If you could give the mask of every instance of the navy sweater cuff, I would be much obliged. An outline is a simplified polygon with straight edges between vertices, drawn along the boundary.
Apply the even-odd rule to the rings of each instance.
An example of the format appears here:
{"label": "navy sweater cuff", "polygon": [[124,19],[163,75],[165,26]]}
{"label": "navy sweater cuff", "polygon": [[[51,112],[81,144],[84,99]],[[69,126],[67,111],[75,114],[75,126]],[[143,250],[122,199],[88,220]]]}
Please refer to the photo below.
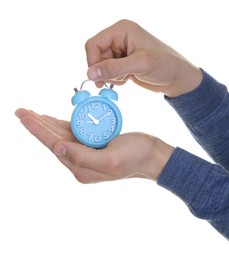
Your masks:
{"label": "navy sweater cuff", "polygon": [[194,200],[196,195],[199,191],[204,183],[210,172],[212,165],[208,162],[182,149],[178,147],[175,150],[161,173],[157,181],[157,184],[165,188],[170,191],[181,199],[187,204],[190,205]]}
{"label": "navy sweater cuff", "polygon": [[165,100],[176,110],[179,115],[184,121],[192,124],[200,121],[204,118],[212,114],[212,112],[216,110],[219,105],[228,95],[226,86],[225,86],[217,81],[206,72],[202,68],[203,79],[199,86],[192,91],[174,98],[170,98],[165,95]]}

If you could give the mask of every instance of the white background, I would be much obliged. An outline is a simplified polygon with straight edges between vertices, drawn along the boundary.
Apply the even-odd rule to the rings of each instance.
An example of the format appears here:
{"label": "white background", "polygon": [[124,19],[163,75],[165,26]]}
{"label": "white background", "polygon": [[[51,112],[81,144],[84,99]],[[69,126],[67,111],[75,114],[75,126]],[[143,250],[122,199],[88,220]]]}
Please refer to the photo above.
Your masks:
{"label": "white background", "polygon": [[[86,77],[87,66],[84,45],[87,39],[106,27],[123,18],[134,20],[150,32],[176,49],[194,63],[203,68],[218,80],[229,86],[228,57],[229,38],[228,33],[229,15],[226,0],[204,1],[194,0],[190,1],[176,0],[107,1],[103,0],[89,1],[27,0],[0,0],[0,132],[1,136],[0,159],[0,259],[4,260],[13,259],[71,260],[108,259],[208,259],[228,259],[229,251],[228,242],[205,221],[195,218],[180,199],[150,181],[137,179],[86,185],[78,183],[68,169],[59,163],[53,154],[31,135],[13,114],[18,107],[30,108],[39,113],[49,114],[66,120],[70,118],[73,108],[70,102],[74,87],[79,86]],[[123,114],[124,123],[123,132],[140,131],[156,135],[172,145],[181,147],[210,161],[208,157],[196,143],[174,111],[164,100],[162,95],[153,93],[128,83],[127,85],[116,89],[120,96],[119,106]],[[141,120],[134,120],[133,114],[142,114]]]}

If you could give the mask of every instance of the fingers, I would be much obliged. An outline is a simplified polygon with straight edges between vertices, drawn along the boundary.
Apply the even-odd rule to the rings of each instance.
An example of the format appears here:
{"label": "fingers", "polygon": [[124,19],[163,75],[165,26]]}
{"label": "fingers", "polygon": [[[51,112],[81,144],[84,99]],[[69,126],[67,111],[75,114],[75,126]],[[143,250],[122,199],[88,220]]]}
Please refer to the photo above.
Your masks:
{"label": "fingers", "polygon": [[[125,74],[131,73],[131,68],[136,62],[132,63],[127,57],[134,53],[135,44],[134,41],[129,39],[130,35],[129,30],[132,26],[136,26],[137,25],[133,22],[125,20],[121,20],[115,24],[105,29],[87,41],[85,45],[86,52],[87,56],[88,66],[90,67],[88,71],[88,78],[94,81],[100,81],[98,82],[106,81],[110,79],[114,79],[125,76]],[[126,67],[128,70],[124,71]]]}
{"label": "fingers", "polygon": [[30,110],[24,109],[25,108],[20,108],[15,111],[15,115],[20,119],[24,116],[32,115],[36,115],[36,113]]}
{"label": "fingers", "polygon": [[52,149],[56,142],[57,142],[61,140],[76,141],[76,140],[71,132],[62,127],[64,124],[66,128],[66,122],[62,122],[61,120],[56,120],[52,118],[41,116],[32,111],[24,109],[18,109],[15,113],[20,119],[22,124],[24,125],[26,129],[40,141],[47,147],[52,150]]}
{"label": "fingers", "polygon": [[123,24],[119,22],[103,30],[99,33],[97,34],[86,42],[85,47],[87,55],[87,61],[89,66],[93,65],[105,59],[115,58],[119,57],[119,58],[124,56],[123,54],[125,51],[125,41],[124,41],[127,30],[123,30],[121,26],[116,27],[116,24],[121,24],[119,25]]}
{"label": "fingers", "polygon": [[58,119],[47,115],[44,115],[42,116],[50,121],[50,123],[52,122],[57,125],[58,125],[63,128],[69,131],[71,131],[70,125],[69,121],[61,120]]}
{"label": "fingers", "polygon": [[63,139],[60,131],[59,130],[60,133],[58,133],[51,128],[45,124],[40,120],[31,116],[24,116],[21,120],[21,122],[28,131],[33,135],[47,147],[51,150],[55,143]]}
{"label": "fingers", "polygon": [[149,64],[149,55],[144,51],[138,51],[127,57],[120,59],[108,59],[98,63],[95,65],[88,68],[87,74],[89,79],[95,81],[103,81],[107,82],[108,81],[116,84],[117,86],[126,81],[132,76],[135,75],[140,75],[148,72]]}
{"label": "fingers", "polygon": [[54,131],[59,131],[60,134],[64,132],[63,129],[67,131],[66,133],[71,133],[70,124],[68,121],[56,119],[56,118],[46,115],[40,115],[34,112],[34,111],[23,109],[25,108],[21,108],[17,110],[16,111],[15,113],[17,117],[18,117],[22,120],[24,117],[29,116],[30,116],[36,119],[41,122],[46,126]]}

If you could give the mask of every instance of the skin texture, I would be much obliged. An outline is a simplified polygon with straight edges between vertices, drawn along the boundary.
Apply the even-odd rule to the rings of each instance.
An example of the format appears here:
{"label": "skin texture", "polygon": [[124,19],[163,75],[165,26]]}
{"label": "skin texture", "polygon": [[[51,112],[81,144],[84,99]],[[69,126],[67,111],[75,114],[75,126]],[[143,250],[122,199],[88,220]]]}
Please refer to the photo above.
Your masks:
{"label": "skin texture", "polygon": [[21,108],[16,111],[16,115],[20,118],[21,122],[29,131],[33,135],[55,154],[61,163],[62,163],[73,173],[77,180],[83,183],[92,183],[96,182],[114,180],[132,177],[141,177],[156,180],[166,162],[174,149],[169,146],[157,138],[151,136],[143,133],[130,133],[121,135],[111,141],[106,148],[97,150],[85,146],[77,142],[70,129],[70,125],[68,121],[59,120],[49,116],[39,115],[32,111]]}
{"label": "skin texture", "polygon": [[[199,68],[195,67],[181,55],[146,31],[134,22],[126,20],[122,20],[99,33],[87,41],[85,45],[89,69],[87,73],[89,79],[95,81],[96,87],[102,87],[104,82],[111,83],[118,85],[123,85],[127,80],[131,80],[140,86],[155,92],[161,92],[170,97],[175,97],[191,91],[199,85],[202,79],[202,74]],[[67,167],[74,175],[79,182],[86,183],[91,183],[135,177],[147,178],[152,180],[156,180],[173,152],[174,148],[160,140],[160,139],[144,133],[129,133],[121,135],[112,140],[106,148],[96,150],[85,146],[79,143],[74,137],[70,129],[70,123],[66,121],[61,120],[45,115],[39,115],[32,111],[20,107],[15,113],[25,128],[55,154],[59,161]]]}
{"label": "skin texture", "polygon": [[102,31],[87,41],[85,45],[87,55],[87,59],[89,67],[88,72],[88,78],[96,82],[97,87],[101,87],[105,81],[117,85],[121,85],[130,79],[138,85],[142,87],[146,88],[155,92],[161,92],[170,97],[174,97],[189,92],[198,86],[202,79],[202,74],[199,68],[193,65],[180,54],[170,47],[152,35],[137,24],[131,21],[126,20],[122,20]]}

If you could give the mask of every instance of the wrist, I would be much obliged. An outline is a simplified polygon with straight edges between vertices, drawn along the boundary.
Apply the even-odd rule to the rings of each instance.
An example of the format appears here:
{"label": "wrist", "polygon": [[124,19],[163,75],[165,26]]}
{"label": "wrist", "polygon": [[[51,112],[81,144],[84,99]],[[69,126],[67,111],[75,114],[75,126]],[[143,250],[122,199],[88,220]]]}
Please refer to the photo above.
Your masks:
{"label": "wrist", "polygon": [[152,152],[150,160],[150,164],[149,168],[150,168],[148,175],[148,178],[155,181],[156,180],[157,180],[172,154],[175,149],[175,148],[162,141],[161,139],[157,138],[154,137],[153,140]]}
{"label": "wrist", "polygon": [[186,61],[185,62],[181,62],[181,64],[175,68],[175,71],[177,71],[177,75],[175,79],[172,84],[167,87],[164,92],[165,95],[170,98],[178,97],[179,96],[187,93],[190,92],[199,86],[203,78],[203,77],[201,69],[193,65]]}

